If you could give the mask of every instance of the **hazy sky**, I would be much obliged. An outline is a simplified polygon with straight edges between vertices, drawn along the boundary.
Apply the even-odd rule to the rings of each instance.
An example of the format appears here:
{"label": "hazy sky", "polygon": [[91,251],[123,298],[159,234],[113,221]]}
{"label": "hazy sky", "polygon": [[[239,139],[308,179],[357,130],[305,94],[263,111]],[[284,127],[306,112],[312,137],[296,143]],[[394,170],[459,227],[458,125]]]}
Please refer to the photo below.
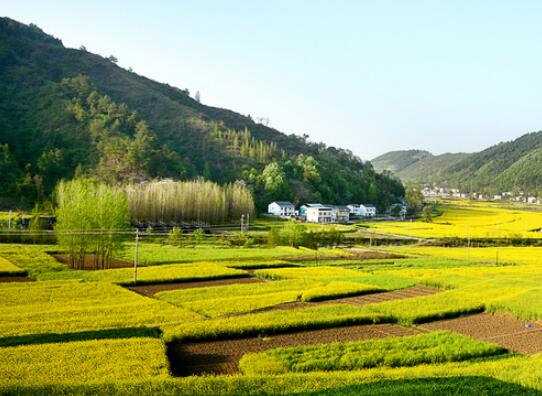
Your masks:
{"label": "hazy sky", "polygon": [[105,55],[115,54],[120,65],[159,81],[201,93],[202,103],[232,109],[241,113],[270,118],[270,125],[287,133],[308,133],[311,140],[350,149],[366,160],[390,150],[419,148],[438,153],[450,151],[474,151],[542,128],[542,1],[436,1],[316,1],[312,0],[166,1],[36,1],[2,1],[0,14],[26,23],[33,22],[71,47],[86,46],[89,51]]}

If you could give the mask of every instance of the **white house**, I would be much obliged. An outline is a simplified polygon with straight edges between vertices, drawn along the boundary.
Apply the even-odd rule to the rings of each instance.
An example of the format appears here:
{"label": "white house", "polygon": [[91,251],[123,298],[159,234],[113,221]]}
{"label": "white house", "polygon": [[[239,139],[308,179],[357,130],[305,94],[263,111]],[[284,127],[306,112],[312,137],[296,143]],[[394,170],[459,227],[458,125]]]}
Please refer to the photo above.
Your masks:
{"label": "white house", "polygon": [[348,204],[347,207],[349,210],[351,215],[354,216],[362,216],[360,206],[359,204]]}
{"label": "white house", "polygon": [[360,210],[361,216],[368,217],[374,217],[376,214],[376,208],[374,205],[370,204],[360,204]]}
{"label": "white house", "polygon": [[339,223],[348,223],[350,219],[350,211],[348,207],[343,205],[328,205],[332,210],[332,222]]}
{"label": "white house", "polygon": [[376,215],[376,208],[374,205],[368,204],[350,204],[346,206],[349,210],[351,215],[356,216],[372,217]]}
{"label": "white house", "polygon": [[305,205],[304,212],[306,217],[306,221],[309,222],[315,223],[328,224],[333,222],[333,208],[319,204],[313,204],[311,205]]}
{"label": "white house", "polygon": [[405,204],[399,203],[394,203],[396,204],[392,204],[389,209],[389,213],[392,214],[394,213],[394,209],[398,207],[400,207],[400,209],[398,213],[397,214],[402,217],[405,217],[407,213],[407,207]]}
{"label": "white house", "polygon": [[274,201],[268,205],[268,213],[273,215],[286,217],[290,217],[295,215],[295,205],[288,201]]}

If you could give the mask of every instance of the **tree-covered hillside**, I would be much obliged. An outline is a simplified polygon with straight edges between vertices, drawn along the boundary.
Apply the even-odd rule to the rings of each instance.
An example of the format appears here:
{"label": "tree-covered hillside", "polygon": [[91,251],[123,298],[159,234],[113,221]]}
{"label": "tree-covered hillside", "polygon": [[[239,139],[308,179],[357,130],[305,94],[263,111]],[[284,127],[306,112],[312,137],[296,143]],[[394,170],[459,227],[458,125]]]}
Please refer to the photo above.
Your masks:
{"label": "tree-covered hillside", "polygon": [[447,153],[439,155],[434,155],[427,151],[421,150],[404,150],[400,151],[394,151],[386,153],[370,161],[376,170],[381,172],[387,170],[391,172],[404,181],[420,181],[427,182],[439,179],[443,171],[452,165],[468,157],[470,154],[460,153]]}
{"label": "tree-covered hillside", "polygon": [[370,201],[385,207],[404,193],[401,183],[387,174],[380,174],[349,151],[307,141],[307,136],[286,135],[232,111],[206,106],[191,97],[188,91],[156,82],[119,67],[114,57],[105,58],[82,49],[65,48],[61,41],[46,34],[34,25],[28,26],[6,18],[0,18],[0,173],[0,196],[5,204],[23,199],[28,204],[47,199],[58,180],[80,174],[89,175],[113,183],[160,177],[187,179],[201,177],[222,183],[243,180],[253,190],[260,209],[271,199],[290,199],[294,201],[323,201],[333,203]]}
{"label": "tree-covered hillside", "polygon": [[522,191],[530,194],[539,195],[542,191],[542,132],[532,132],[524,135],[512,141],[502,142],[477,153],[470,154],[456,153],[435,156],[427,152],[418,150],[409,150],[387,153],[377,158],[372,161],[376,170],[389,170],[406,182],[412,180],[433,183],[443,186],[458,188],[465,192],[482,192],[494,194],[509,191],[515,192]]}

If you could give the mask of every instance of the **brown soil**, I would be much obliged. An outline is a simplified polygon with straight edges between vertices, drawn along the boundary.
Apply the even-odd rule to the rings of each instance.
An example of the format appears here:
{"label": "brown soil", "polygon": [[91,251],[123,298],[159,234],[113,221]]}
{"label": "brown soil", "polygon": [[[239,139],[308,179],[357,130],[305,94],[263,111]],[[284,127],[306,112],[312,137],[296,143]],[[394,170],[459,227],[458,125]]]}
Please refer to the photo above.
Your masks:
{"label": "brown soil", "polygon": [[26,276],[0,276],[0,283],[5,282],[25,282],[36,281]]}
{"label": "brown soil", "polygon": [[509,350],[526,354],[532,354],[542,352],[542,324],[534,321],[525,321],[519,320],[509,315],[481,313],[449,320],[445,320],[421,325],[420,328],[427,330],[448,330],[493,343]]}
{"label": "brown soil", "polygon": [[240,339],[170,345],[168,352],[173,374],[181,376],[209,374],[233,374],[238,372],[238,362],[245,353],[260,352],[273,348],[299,346],[337,342],[344,342],[360,340],[382,338],[392,336],[405,336],[421,333],[421,329],[403,327],[391,324],[379,324],[377,325],[360,325],[319,330],[311,330],[277,335],[263,338],[255,337]]}
{"label": "brown soil", "polygon": [[[85,260],[83,270],[96,270],[102,268],[96,268],[94,260],[95,260],[95,254],[85,254]],[[133,263],[124,260],[118,259],[113,258],[111,262],[110,268],[124,268],[133,267]],[[69,257],[63,254],[49,254],[53,257],[58,261],[64,264],[70,265],[71,261],[70,261]]]}
{"label": "brown soil", "polygon": [[315,302],[297,302],[281,304],[272,307],[261,309],[264,310],[289,309],[305,308],[310,306],[314,306],[318,304],[330,304],[347,303],[357,305],[363,305],[383,302],[387,301],[430,295],[438,293],[441,290],[431,287],[419,285],[395,291],[367,294],[358,296],[334,299]]}
{"label": "brown soil", "polygon": [[255,278],[245,277],[243,278],[233,278],[213,280],[189,282],[164,283],[158,284],[152,284],[127,287],[131,290],[143,295],[152,296],[157,293],[163,291],[182,289],[202,287],[211,287],[235,284],[258,283],[263,282],[260,280]]}

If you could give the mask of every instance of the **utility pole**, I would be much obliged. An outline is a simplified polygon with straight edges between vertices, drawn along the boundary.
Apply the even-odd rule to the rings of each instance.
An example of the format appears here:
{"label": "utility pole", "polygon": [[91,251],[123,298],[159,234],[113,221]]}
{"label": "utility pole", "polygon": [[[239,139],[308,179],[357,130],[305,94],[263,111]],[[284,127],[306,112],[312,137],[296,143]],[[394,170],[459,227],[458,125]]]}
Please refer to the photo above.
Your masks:
{"label": "utility pole", "polygon": [[241,216],[241,227],[240,225],[241,234],[244,230],[244,219],[245,215],[243,213]]}
{"label": "utility pole", "polygon": [[11,230],[11,226],[12,222],[11,220],[12,214],[12,210],[9,210],[8,225],[8,230]]}
{"label": "utility pole", "polygon": [[470,243],[469,228],[467,223],[466,228],[467,246],[467,260],[470,260]]}
{"label": "utility pole", "polygon": [[247,214],[247,218],[246,227],[247,233],[249,230],[250,218],[250,214]]}
{"label": "utility pole", "polygon": [[137,275],[138,255],[138,250],[139,234],[139,230],[140,229],[136,228],[135,239],[135,245],[134,264],[134,284],[138,283],[137,282]]}

